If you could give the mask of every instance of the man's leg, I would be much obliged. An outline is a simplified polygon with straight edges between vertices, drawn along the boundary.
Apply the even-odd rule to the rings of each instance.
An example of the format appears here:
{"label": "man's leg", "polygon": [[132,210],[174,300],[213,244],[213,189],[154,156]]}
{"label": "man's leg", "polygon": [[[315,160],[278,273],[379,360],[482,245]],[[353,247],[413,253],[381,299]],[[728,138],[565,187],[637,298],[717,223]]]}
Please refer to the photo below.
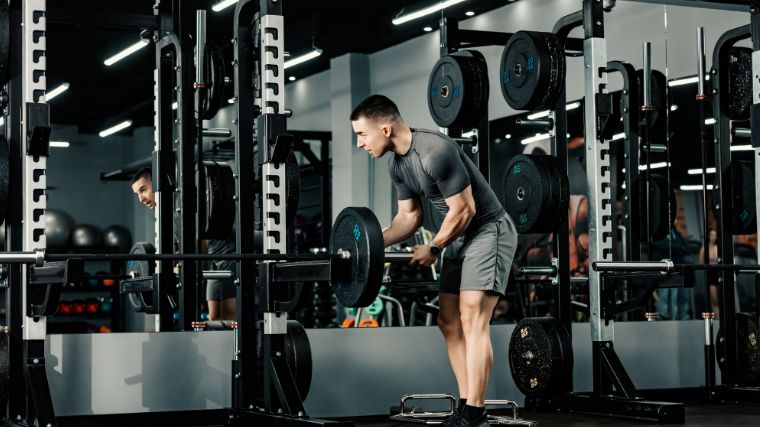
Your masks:
{"label": "man's leg", "polygon": [[439,295],[439,304],[438,325],[444,337],[446,344],[449,358],[458,386],[460,398],[468,398],[468,383],[466,363],[466,353],[465,340],[459,313],[460,303],[460,296],[453,293],[440,292]]}
{"label": "man's leg", "polygon": [[220,320],[237,320],[236,307],[236,298],[227,298],[220,302],[221,307],[221,311]]}
{"label": "man's leg", "polygon": [[467,405],[479,407],[484,407],[485,395],[490,371],[493,364],[493,353],[489,325],[493,311],[499,299],[499,295],[481,291],[460,291],[459,306],[461,325],[464,335],[466,351],[466,374],[467,384],[466,388],[468,395]]}
{"label": "man's leg", "polygon": [[220,301],[208,300],[207,303],[208,303],[209,313],[209,320],[220,320],[221,314]]}

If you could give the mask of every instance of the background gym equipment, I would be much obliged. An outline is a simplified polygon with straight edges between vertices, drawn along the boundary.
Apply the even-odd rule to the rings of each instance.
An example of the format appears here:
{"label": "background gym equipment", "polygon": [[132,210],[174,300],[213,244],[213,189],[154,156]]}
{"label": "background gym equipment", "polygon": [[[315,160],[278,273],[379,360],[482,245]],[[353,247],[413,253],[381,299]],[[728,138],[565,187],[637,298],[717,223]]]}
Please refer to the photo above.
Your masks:
{"label": "background gym equipment", "polygon": [[[119,253],[125,253],[130,250],[132,243],[132,235],[126,227],[119,225],[112,225],[103,230],[103,242],[105,247],[113,250]],[[49,213],[49,211],[45,214]]]}
{"label": "background gym equipment", "polygon": [[[743,385],[752,385],[757,384],[760,379],[760,332],[756,321],[751,314],[745,313],[736,313],[736,335],[737,351],[738,357],[736,367],[741,373],[738,384]],[[725,370],[726,366],[729,362],[726,356],[726,339],[724,330],[722,328],[718,330],[715,349],[717,363],[721,370]]]}
{"label": "background gym equipment", "polygon": [[[659,174],[651,173],[648,180],[649,202],[645,204],[640,205],[642,210],[638,216],[642,219],[641,228],[642,241],[656,241],[667,237],[675,223],[678,207],[674,189],[670,184],[667,178]],[[640,200],[647,200],[647,187],[645,179],[640,179]],[[649,230],[650,236],[645,236],[646,230],[644,221],[648,218]],[[645,205],[647,207],[646,211],[643,210]]]}
{"label": "background gym equipment", "polygon": [[503,51],[500,64],[500,86],[505,100],[513,109],[522,110],[551,109],[555,107],[565,81],[565,57],[563,45],[555,34],[535,31],[518,31],[508,41]]}
{"label": "background gym equipment", "polygon": [[226,84],[226,70],[224,58],[221,48],[215,44],[211,43],[205,43],[205,63],[204,61],[205,72],[209,85],[201,106],[201,116],[206,120],[210,120],[216,115],[223,104],[224,100],[224,92]]}
{"label": "background gym equipment", "polygon": [[744,47],[732,46],[729,51],[727,63],[724,63],[728,73],[727,91],[728,90],[727,96],[722,98],[723,102],[721,108],[725,111],[727,116],[733,120],[746,120],[750,118],[750,108],[752,104],[752,49]]}
{"label": "background gym equipment", "polygon": [[102,243],[100,230],[96,226],[88,224],[81,224],[74,227],[71,232],[71,245],[76,250],[84,250],[99,247]]}
{"label": "background gym equipment", "polygon": [[[9,184],[9,149],[8,144],[4,136],[0,134],[0,224],[4,223],[7,211]],[[0,40],[0,74],[2,74],[2,40]],[[0,30],[0,39],[2,39],[5,30]],[[0,25],[2,25],[2,10],[0,10]],[[2,83],[2,78],[0,75],[0,83]]]}
{"label": "background gym equipment", "polygon": [[66,213],[62,211],[53,209],[48,209],[45,216],[46,224],[45,233],[48,245],[52,247],[65,247],[69,244],[71,231],[74,224],[73,219]]}
{"label": "background gym equipment", "polygon": [[569,186],[567,174],[554,156],[544,155],[517,155],[511,159],[505,170],[503,181],[505,209],[514,220],[518,233],[547,233],[556,231],[562,220],[567,216],[569,199]]}
{"label": "background gym equipment", "polygon": [[463,50],[441,57],[434,67],[429,79],[428,88],[428,106],[434,121],[441,127],[477,127],[487,107],[489,90],[487,67],[485,59],[479,51],[471,50]]}
{"label": "background gym equipment", "polygon": [[0,89],[9,80],[10,74],[10,10],[8,2],[0,2]]}
{"label": "background gym equipment", "polygon": [[516,325],[509,342],[509,364],[513,379],[519,390],[528,397],[549,396],[562,392],[568,384],[568,374],[573,368],[573,358],[572,343],[568,332],[558,320],[550,317],[542,318],[525,318]]}
{"label": "background gym equipment", "polygon": [[755,171],[753,162],[744,160],[734,159],[729,164],[730,175],[729,188],[724,190],[731,193],[731,220],[726,224],[729,226],[726,231],[734,235],[751,234],[755,233],[757,229],[756,194],[755,185]]}
{"label": "background gym equipment", "polygon": [[205,160],[203,164],[204,171],[203,175],[205,179],[201,188],[205,193],[205,200],[206,204],[205,211],[206,215],[205,228],[202,232],[203,239],[225,239],[230,238],[234,222],[235,208],[235,182],[232,169],[229,165]]}
{"label": "background gym equipment", "polygon": [[[287,324],[287,331],[284,349],[285,358],[295,378],[299,395],[303,399],[307,398],[311,386],[312,376],[312,359],[310,343],[304,327],[298,322],[290,319]],[[263,329],[263,322],[260,321],[256,324],[258,333],[257,357],[263,358],[263,341],[264,336]],[[258,375],[259,381],[263,383],[264,379],[263,365],[258,364]],[[263,388],[260,388],[258,398],[260,403],[263,402]]]}

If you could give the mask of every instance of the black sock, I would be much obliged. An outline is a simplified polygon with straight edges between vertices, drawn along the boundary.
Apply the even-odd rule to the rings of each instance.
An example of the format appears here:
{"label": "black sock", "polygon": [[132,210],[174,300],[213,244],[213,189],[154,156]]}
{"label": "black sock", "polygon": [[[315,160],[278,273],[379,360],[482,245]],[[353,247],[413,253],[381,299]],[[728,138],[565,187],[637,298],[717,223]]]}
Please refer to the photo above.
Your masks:
{"label": "black sock", "polygon": [[459,405],[457,409],[460,414],[463,410],[466,404],[467,400],[467,398],[460,398],[459,401]]}
{"label": "black sock", "polygon": [[478,407],[467,405],[465,405],[462,415],[465,420],[470,423],[473,423],[481,419],[485,414],[485,407]]}

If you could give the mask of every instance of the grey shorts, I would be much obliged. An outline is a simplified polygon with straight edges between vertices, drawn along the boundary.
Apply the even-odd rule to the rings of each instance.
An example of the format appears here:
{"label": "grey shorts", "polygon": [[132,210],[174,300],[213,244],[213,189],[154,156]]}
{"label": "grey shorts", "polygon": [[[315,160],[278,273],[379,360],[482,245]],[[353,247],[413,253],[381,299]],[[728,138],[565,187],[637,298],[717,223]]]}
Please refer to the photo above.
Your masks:
{"label": "grey shorts", "polygon": [[514,223],[507,213],[493,222],[484,224],[476,230],[458,238],[455,242],[445,248],[442,258],[442,265],[439,280],[439,292],[458,293],[462,290],[477,290],[494,292],[504,295],[507,287],[509,274],[516,250],[518,236]]}
{"label": "grey shorts", "polygon": [[236,298],[237,294],[235,285],[233,279],[206,279],[207,284],[206,295],[208,301],[221,301],[227,299]]}

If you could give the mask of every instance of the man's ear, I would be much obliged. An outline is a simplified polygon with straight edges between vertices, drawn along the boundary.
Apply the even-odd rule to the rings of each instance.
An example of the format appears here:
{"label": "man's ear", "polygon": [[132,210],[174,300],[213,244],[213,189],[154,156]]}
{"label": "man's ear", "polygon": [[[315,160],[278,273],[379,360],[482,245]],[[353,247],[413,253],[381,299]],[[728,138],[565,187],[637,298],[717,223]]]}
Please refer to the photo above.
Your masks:
{"label": "man's ear", "polygon": [[386,138],[389,138],[393,133],[393,128],[391,124],[389,123],[387,123],[381,126],[381,130]]}

